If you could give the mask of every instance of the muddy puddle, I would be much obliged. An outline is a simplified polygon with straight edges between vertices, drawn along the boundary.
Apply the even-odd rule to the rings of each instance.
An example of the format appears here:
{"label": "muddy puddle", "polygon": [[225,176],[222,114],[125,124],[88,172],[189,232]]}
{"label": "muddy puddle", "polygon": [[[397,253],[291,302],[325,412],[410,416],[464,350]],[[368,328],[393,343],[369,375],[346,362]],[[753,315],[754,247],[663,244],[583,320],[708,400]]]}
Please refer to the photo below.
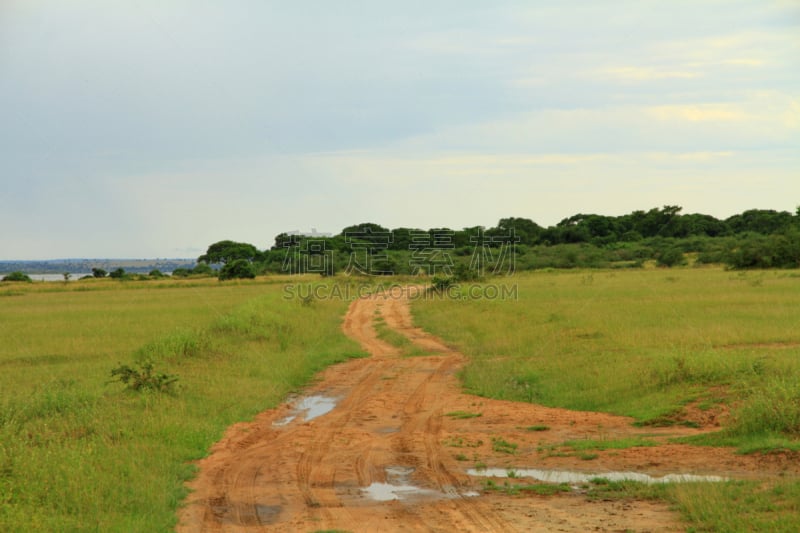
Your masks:
{"label": "muddy puddle", "polygon": [[576,483],[586,483],[599,478],[606,479],[610,481],[634,481],[648,484],[663,483],[711,482],[719,482],[728,481],[725,477],[709,475],[679,474],[669,474],[662,476],[653,476],[637,472],[604,472],[590,473],[570,471],[532,469],[520,468],[496,468],[474,469],[467,470],[468,475],[480,477],[515,478],[532,478],[542,482],[575,484]]}
{"label": "muddy puddle", "polygon": [[468,497],[480,496],[478,492],[472,491],[458,493],[455,489],[443,491],[423,488],[412,484],[410,477],[416,468],[401,466],[390,466],[385,468],[386,476],[386,482],[374,482],[367,487],[361,489],[362,494],[367,498],[376,501],[408,500],[425,498],[430,499]]}
{"label": "muddy puddle", "polygon": [[297,399],[293,403],[293,414],[286,417],[280,420],[273,422],[272,426],[279,427],[286,426],[299,417],[307,422],[328,413],[336,407],[338,399],[321,395],[312,395]]}

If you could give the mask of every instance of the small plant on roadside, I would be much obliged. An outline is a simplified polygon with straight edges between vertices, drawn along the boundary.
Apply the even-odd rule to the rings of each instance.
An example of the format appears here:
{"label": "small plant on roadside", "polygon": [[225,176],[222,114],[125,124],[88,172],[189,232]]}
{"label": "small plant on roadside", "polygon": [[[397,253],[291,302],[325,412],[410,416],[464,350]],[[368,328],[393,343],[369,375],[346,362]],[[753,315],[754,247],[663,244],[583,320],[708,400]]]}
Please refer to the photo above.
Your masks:
{"label": "small plant on roadside", "polygon": [[175,375],[155,372],[151,362],[145,361],[136,368],[128,365],[121,365],[111,370],[112,382],[117,381],[125,384],[128,389],[137,391],[150,390],[158,392],[172,392],[175,384],[179,378]]}
{"label": "small plant on roadside", "polygon": [[492,438],[492,446],[493,450],[497,452],[511,454],[515,454],[518,446],[516,443],[511,443],[499,437],[495,437],[497,438]]}
{"label": "small plant on roadside", "polygon": [[444,415],[454,419],[465,419],[481,417],[483,413],[475,413],[464,411],[452,411]]}
{"label": "small plant on roadside", "polygon": [[742,403],[733,413],[732,422],[729,432],[736,435],[778,434],[797,438],[800,434],[800,386],[795,379],[779,378],[774,378],[767,381],[766,386],[753,388]]}
{"label": "small plant on roadside", "polygon": [[484,491],[491,491],[500,492],[510,496],[518,495],[522,492],[527,492],[543,496],[548,496],[571,491],[570,485],[566,484],[539,483],[531,484],[516,484],[505,481],[502,485],[498,485],[495,481],[488,479],[483,482],[483,487]]}
{"label": "small plant on roadside", "polygon": [[456,447],[468,447],[475,448],[479,447],[484,443],[481,440],[473,441],[466,440],[461,437],[451,437],[446,440],[442,442],[445,446]]}

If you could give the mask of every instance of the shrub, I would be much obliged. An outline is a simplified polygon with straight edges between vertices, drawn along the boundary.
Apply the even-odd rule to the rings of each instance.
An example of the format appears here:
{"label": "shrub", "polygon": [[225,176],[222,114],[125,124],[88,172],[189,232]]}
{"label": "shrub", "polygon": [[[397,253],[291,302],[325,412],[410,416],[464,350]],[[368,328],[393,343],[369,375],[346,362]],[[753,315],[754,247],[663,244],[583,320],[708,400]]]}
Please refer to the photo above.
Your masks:
{"label": "shrub", "polygon": [[191,270],[191,274],[195,275],[208,276],[214,276],[216,273],[213,268],[209,265],[205,263],[199,263]]}
{"label": "shrub", "polygon": [[153,365],[151,362],[147,361],[140,364],[138,369],[127,365],[121,365],[111,371],[112,381],[118,381],[126,385],[128,389],[137,391],[150,390],[158,392],[171,392],[175,383],[179,378],[175,375],[154,372]]}
{"label": "shrub", "polygon": [[437,275],[433,277],[432,284],[432,289],[438,291],[443,291],[449,288],[454,285],[454,278],[450,276],[441,275]]}
{"label": "shrub", "polygon": [[109,274],[109,277],[116,279],[122,279],[126,277],[126,274],[124,269],[120,267],[116,269]]}
{"label": "shrub", "polygon": [[252,279],[256,277],[256,273],[255,268],[251,262],[245,259],[238,259],[224,265],[219,274],[219,280],[238,279],[242,279],[247,278]]}
{"label": "shrub", "polygon": [[460,282],[473,282],[482,281],[483,277],[480,270],[471,268],[466,263],[458,263],[454,269],[453,279]]}
{"label": "shrub", "polygon": [[659,253],[657,259],[657,265],[662,266],[669,267],[686,264],[686,260],[680,247],[675,246],[664,250]]}
{"label": "shrub", "polygon": [[100,268],[92,268],[92,276],[96,278],[101,278],[106,277],[107,273],[104,269]]}
{"label": "shrub", "polygon": [[31,277],[20,271],[16,271],[6,275],[2,279],[2,281],[6,282],[32,282]]}

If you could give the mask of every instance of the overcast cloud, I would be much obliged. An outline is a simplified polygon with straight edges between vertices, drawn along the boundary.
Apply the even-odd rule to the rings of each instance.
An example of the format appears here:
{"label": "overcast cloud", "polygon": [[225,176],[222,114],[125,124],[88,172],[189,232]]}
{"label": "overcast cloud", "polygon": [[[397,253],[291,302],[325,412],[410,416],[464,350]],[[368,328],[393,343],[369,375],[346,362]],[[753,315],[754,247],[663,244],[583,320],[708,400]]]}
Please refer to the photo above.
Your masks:
{"label": "overcast cloud", "polygon": [[546,226],[579,212],[613,215],[670,204],[723,218],[753,207],[794,211],[800,200],[800,2],[792,1],[437,1],[416,2],[296,1],[121,1],[3,0],[0,4],[0,260],[81,257],[197,257],[215,240],[234,239],[269,248],[278,232],[295,230],[337,232],[347,225],[369,221],[391,227],[492,226],[502,217],[520,216]]}

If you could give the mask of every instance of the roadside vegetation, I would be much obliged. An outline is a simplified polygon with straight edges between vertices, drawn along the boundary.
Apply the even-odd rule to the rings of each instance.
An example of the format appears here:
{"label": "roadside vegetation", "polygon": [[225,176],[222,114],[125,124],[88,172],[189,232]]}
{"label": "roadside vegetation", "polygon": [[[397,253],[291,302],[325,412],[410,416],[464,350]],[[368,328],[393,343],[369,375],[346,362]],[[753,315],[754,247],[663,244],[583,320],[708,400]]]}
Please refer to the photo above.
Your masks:
{"label": "roadside vegetation", "polygon": [[317,371],[332,363],[363,355],[359,347],[341,334],[340,326],[348,302],[328,300],[307,305],[283,299],[282,284],[260,280],[219,284],[217,280],[157,281],[121,283],[108,279],[73,283],[27,284],[1,290],[0,341],[0,531],[171,531],[175,524],[175,511],[187,493],[183,483],[193,475],[192,461],[203,457],[228,426],[278,404],[289,392],[303,386]]}

